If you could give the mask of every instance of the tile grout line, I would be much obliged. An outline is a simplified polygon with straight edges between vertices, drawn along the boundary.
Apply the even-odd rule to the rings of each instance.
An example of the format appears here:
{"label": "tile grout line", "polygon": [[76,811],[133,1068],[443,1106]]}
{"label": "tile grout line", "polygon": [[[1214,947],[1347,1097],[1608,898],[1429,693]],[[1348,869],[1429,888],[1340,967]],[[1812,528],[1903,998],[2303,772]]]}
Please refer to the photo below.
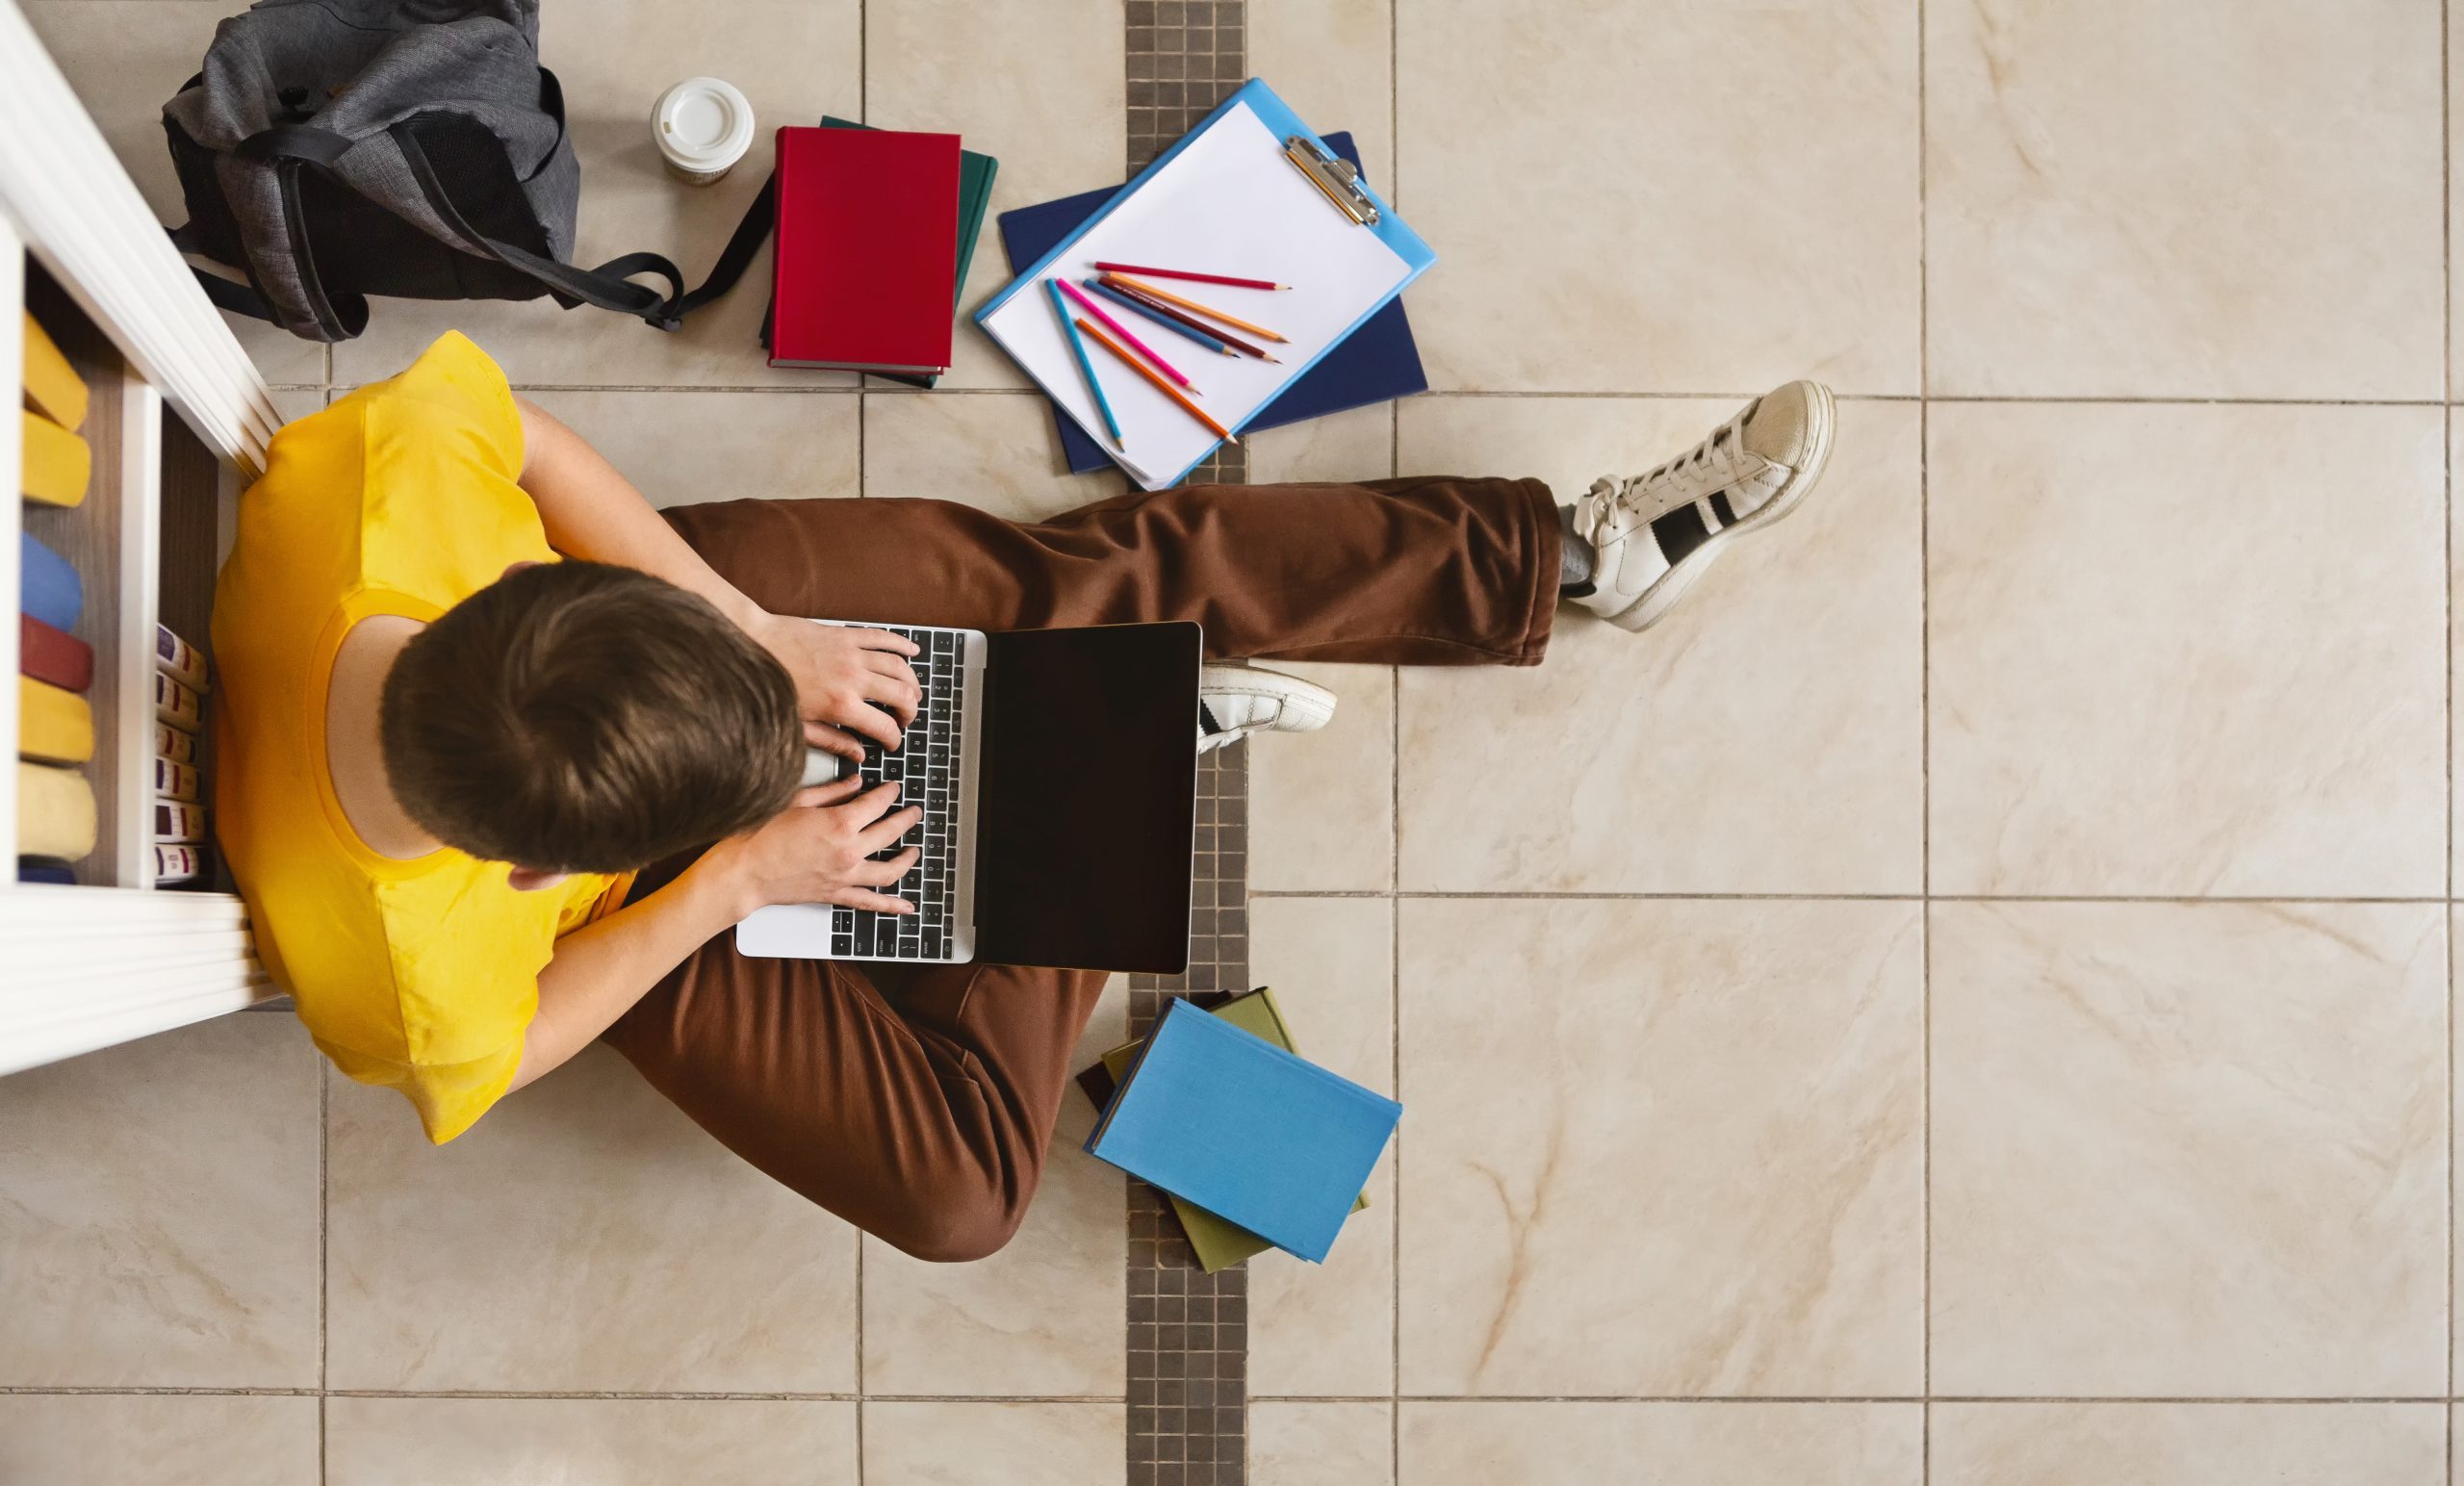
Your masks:
{"label": "tile grout line", "polygon": [[[1386,893],[1390,926],[1390,1051],[1393,1096],[1399,1104],[1403,1090],[1400,1056],[1400,922],[1402,910],[1400,861],[1400,715],[1401,667],[1390,670],[1390,875]],[[1385,1486],[1399,1486],[1400,1479],[1400,1300],[1403,1174],[1402,1134],[1399,1123],[1396,1136],[1392,1215],[1390,1346],[1389,1449]],[[1399,209],[1403,193],[1401,178],[1399,21],[1401,0],[1389,0],[1389,126],[1387,166],[1390,199]],[[1399,477],[1402,402],[1390,403],[1390,477]]]}
{"label": "tile grout line", "polygon": [[[1612,1402],[1616,1405],[2114,1405],[2233,1407],[2352,1407],[2356,1405],[2464,1406],[2464,1398],[2410,1392],[2363,1395],[2131,1395],[2117,1393],[1946,1393],[1928,1399],[1918,1393],[1403,1393],[1399,1402],[1429,1402],[1433,1405],[1560,1405],[1564,1402]],[[859,1402],[852,1393],[639,1393],[530,1390],[340,1388],[321,1397],[362,1397],[366,1399],[459,1399],[463,1402]],[[313,1388],[142,1388],[139,1385],[73,1385],[66,1381],[34,1385],[0,1385],[0,1397],[321,1397]],[[907,1405],[959,1405],[962,1402],[996,1402],[1000,1405],[1114,1405],[1124,1400],[1113,1393],[871,1393],[862,1401]],[[1266,1393],[1250,1400],[1284,1405],[1379,1405],[1396,1401],[1381,1393]]]}
{"label": "tile grout line", "polygon": [[1920,1265],[1920,1393],[1919,1486],[1930,1486],[1932,1458],[1932,1253],[1934,1234],[1932,1197],[1933,1044],[1931,798],[1930,622],[1930,274],[1927,242],[1930,226],[1928,191],[1929,133],[1927,94],[1926,0],[1916,0],[1914,21],[1915,77],[1915,186],[1918,270],[1918,376],[1917,380],[1919,534],[1917,583],[1919,602],[1920,890],[1925,896],[1917,913],[1920,956],[1919,1129],[1920,1196],[1919,1228]]}
{"label": "tile grout line", "polygon": [[2404,896],[2323,896],[2311,894],[2164,895],[2106,895],[2068,893],[2012,893],[1662,891],[1598,892],[1459,889],[1408,889],[1394,893],[1370,889],[1289,888],[1255,890],[1251,896],[1270,899],[1378,898],[1393,896],[1405,900],[1599,901],[2145,905],[2185,907],[2280,905],[2336,908],[2381,906],[2464,906],[2464,901],[2437,895]]}
{"label": "tile grout line", "polygon": [[[1876,393],[1834,389],[1837,401],[1913,405],[1921,401],[1976,406],[2105,406],[2346,408],[2464,408],[2464,402],[2431,397],[2336,397],[2090,395],[1988,395]],[[974,397],[1036,398],[1041,395],[1035,387],[940,387],[930,391],[886,386],[716,383],[710,384],[554,383],[511,382],[511,390],[521,394],[670,393],[798,397]],[[1434,388],[1398,400],[1658,400],[1735,403],[1750,400],[1764,391],[1590,389],[1543,388],[1505,390]],[[270,392],[350,392],[357,385],[327,388],[302,383],[269,383]]]}
{"label": "tile grout line", "polygon": [[[2242,407],[2464,408],[2464,400],[2453,397],[2321,397],[2205,395],[2191,393],[2145,395],[2075,393],[2040,395],[1872,392],[1833,388],[1839,401],[1913,404],[1922,401],[1977,406],[2103,405],[2175,407]],[[1040,397],[1042,394],[1032,386],[954,386],[929,390],[849,383],[713,383],[677,384],[560,382],[534,383],[516,380],[508,384],[514,392],[528,394],[606,393],[670,393],[800,397],[840,397],[866,394],[901,398],[937,397]],[[1502,389],[1434,387],[1395,400],[1400,405],[1426,400],[1468,399],[1513,400],[1658,400],[1735,403],[1752,399],[1761,393],[1732,389],[1538,388]],[[271,392],[348,392],[363,384],[329,387],[312,383],[268,382]]]}
{"label": "tile grout line", "polygon": [[[1402,902],[1399,895],[1400,881],[1400,705],[1401,667],[1390,667],[1390,879],[1385,898],[1390,926],[1390,1087],[1393,1098],[1400,1104],[1404,1090],[1400,1055],[1400,937]],[[1404,1141],[1399,1121],[1395,1131],[1390,1243],[1390,1358],[1388,1486],[1399,1480],[1400,1351],[1400,1296]]]}
{"label": "tile grout line", "polygon": [[[2453,398],[2454,316],[2451,0],[2443,0],[2440,7],[2441,151],[2442,298],[2442,403]],[[2456,1317],[2455,1313],[2456,1195],[2454,1108],[2456,1068],[2454,1011],[2456,998],[2454,911],[2451,906],[2441,926],[2447,961],[2447,993],[2443,1010],[2447,1060],[2444,1114],[2448,1224],[2446,1392],[2451,1397],[2455,1392]],[[2446,705],[2444,711],[2448,795],[2446,873],[2448,897],[2455,894],[2454,576],[2454,413],[2450,409],[2442,420],[2444,560],[2448,568],[2445,587]],[[2446,1479],[2454,1480],[2455,1410],[2444,1410]]]}

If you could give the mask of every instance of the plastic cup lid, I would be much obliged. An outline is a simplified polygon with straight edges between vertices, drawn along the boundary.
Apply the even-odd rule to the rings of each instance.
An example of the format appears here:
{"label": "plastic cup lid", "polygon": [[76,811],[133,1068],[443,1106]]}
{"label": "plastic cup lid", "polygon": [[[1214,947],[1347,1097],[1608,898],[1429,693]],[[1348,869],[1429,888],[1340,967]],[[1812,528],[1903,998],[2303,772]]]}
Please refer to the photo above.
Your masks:
{"label": "plastic cup lid", "polygon": [[676,84],[661,95],[654,111],[653,128],[661,150],[680,163],[690,166],[716,167],[734,163],[751,146],[755,125],[752,107],[740,90],[718,77],[694,77]]}

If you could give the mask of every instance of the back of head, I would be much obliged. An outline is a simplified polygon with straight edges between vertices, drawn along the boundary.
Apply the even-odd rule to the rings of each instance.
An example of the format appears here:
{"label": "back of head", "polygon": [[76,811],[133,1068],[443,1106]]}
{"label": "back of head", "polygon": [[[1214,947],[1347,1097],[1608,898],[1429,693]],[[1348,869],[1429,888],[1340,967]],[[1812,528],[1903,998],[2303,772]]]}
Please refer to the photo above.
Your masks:
{"label": "back of head", "polygon": [[757,825],[787,805],[801,776],[804,749],[794,689],[782,665],[704,600],[663,580],[629,569],[574,561],[520,568],[448,611],[406,645],[386,680],[379,722],[391,788],[412,818],[446,843],[479,858],[545,870],[610,872],[633,869]]}

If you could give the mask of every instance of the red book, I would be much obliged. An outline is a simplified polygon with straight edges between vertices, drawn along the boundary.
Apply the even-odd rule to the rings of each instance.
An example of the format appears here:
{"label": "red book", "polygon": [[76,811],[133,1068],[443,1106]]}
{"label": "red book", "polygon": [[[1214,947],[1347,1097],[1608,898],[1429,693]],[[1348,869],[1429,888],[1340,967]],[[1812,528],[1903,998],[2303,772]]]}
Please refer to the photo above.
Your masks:
{"label": "red book", "polygon": [[770,365],[937,374],[950,366],[953,329],[961,153],[958,135],[783,126],[777,135],[776,314]]}
{"label": "red book", "polygon": [[90,646],[33,616],[21,613],[19,617],[20,672],[24,675],[69,691],[84,692],[91,685],[93,655]]}

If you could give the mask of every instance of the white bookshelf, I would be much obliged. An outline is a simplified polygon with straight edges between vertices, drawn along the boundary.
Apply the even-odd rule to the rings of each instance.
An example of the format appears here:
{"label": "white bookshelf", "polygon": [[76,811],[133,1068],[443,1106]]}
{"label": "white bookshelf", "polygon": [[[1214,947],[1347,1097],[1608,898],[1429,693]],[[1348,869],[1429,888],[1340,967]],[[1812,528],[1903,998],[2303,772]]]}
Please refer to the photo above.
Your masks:
{"label": "white bookshelf", "polygon": [[[245,910],[230,893],[153,883],[151,839],[152,637],[160,618],[202,647],[218,523],[262,460],[278,419],[262,379],[209,302],[12,0],[0,0],[0,382],[15,397],[22,365],[20,306],[32,290],[39,316],[89,384],[93,479],[84,503],[66,510],[0,501],[0,598],[17,606],[19,532],[29,530],[77,565],[88,596],[79,635],[95,648],[96,756],[85,770],[97,794],[99,839],[75,886],[27,885],[0,873],[0,1074],[242,1009],[276,993],[253,955]],[[13,767],[0,778],[0,838],[14,852],[17,814]],[[18,421],[0,418],[0,471],[20,467]],[[0,686],[0,734],[17,735],[16,686]],[[17,673],[17,626],[0,623],[0,670]]]}

